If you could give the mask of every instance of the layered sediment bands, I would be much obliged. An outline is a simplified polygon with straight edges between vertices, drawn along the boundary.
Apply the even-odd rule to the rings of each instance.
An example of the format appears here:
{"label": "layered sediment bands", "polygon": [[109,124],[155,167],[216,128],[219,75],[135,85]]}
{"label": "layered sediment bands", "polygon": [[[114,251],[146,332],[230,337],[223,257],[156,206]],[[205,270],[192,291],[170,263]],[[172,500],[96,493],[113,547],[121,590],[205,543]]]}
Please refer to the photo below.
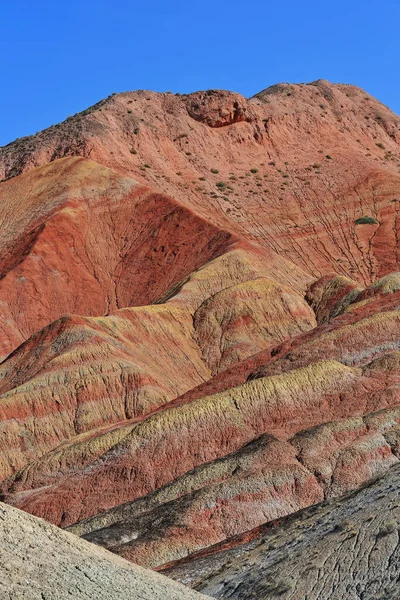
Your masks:
{"label": "layered sediment bands", "polygon": [[319,279],[312,284],[307,291],[306,298],[315,313],[317,321],[320,324],[328,321],[332,318],[343,312],[347,306],[359,298],[363,290],[355,282],[348,278],[334,274],[329,274]]}
{"label": "layered sediment bands", "polygon": [[55,162],[0,185],[1,261],[0,302],[2,321],[2,356],[6,355],[31,334],[62,315],[73,313],[90,316],[99,316],[124,307],[151,303],[193,271],[222,253],[237,240],[233,235],[210,224],[171,198],[157,193],[90,161],[78,157]]}
{"label": "layered sediment bands", "polygon": [[362,485],[366,481],[386,471],[399,460],[400,408],[396,407],[362,417],[343,419],[319,426],[298,434],[287,443],[265,435],[230,455],[199,467],[145,497],[112,509],[90,519],[76,524],[70,530],[138,564],[154,567],[176,560],[215,543],[329,497],[339,496]]}
{"label": "layered sediment bands", "polygon": [[131,564],[104,550],[77,538],[51,525],[6,505],[0,503],[0,532],[1,542],[0,565],[0,595],[3,600],[15,600],[19,598],[33,600],[48,598],[84,600],[91,600],[95,598],[106,598],[110,600],[119,600],[123,597],[128,597],[132,600],[201,600],[203,596],[165,577]]}
{"label": "layered sediment bands", "polygon": [[400,272],[393,272],[395,273],[390,273],[374,282],[361,292],[355,301],[360,302],[380,296],[384,296],[388,294],[391,294],[400,290]]}
{"label": "layered sediment bands", "polygon": [[222,371],[205,382],[187,392],[177,399],[176,402],[186,402],[223,391],[240,385],[246,382],[250,375],[258,369],[266,364],[270,360],[272,348],[268,348],[253,355],[230,368]]}
{"label": "layered sediment bands", "polygon": [[[273,518],[284,515],[321,500],[324,496],[315,478],[296,459],[296,450],[285,442],[281,442],[268,436],[264,436],[233,454],[197,468],[144,499],[111,511],[98,519],[104,523],[117,519],[115,524],[86,534],[85,538],[109,549],[139,564],[154,567],[186,555],[194,551],[251,528]],[[79,524],[70,530],[77,532],[94,527],[97,518],[91,522]]]}
{"label": "layered sediment bands", "polygon": [[127,503],[104,512],[89,519],[78,523],[67,529],[79,535],[103,535],[107,545],[118,545],[112,543],[113,537],[113,530],[108,528],[123,522],[128,523],[130,520],[153,511],[162,505],[174,506],[170,502],[212,485],[229,482],[232,476],[242,474],[246,476],[253,472],[262,474],[262,470],[266,465],[283,466],[299,466],[296,460],[295,451],[287,442],[281,441],[268,434],[264,435],[240,448],[236,452],[199,466],[151,493],[131,503]]}
{"label": "layered sediment bands", "polygon": [[398,564],[400,559],[399,530],[400,517],[398,492],[400,483],[400,468],[397,464],[381,478],[368,484],[360,490],[342,498],[305,509],[283,520],[273,522],[193,556],[163,571],[167,575],[215,598],[245,600],[256,598],[272,598],[322,600],[345,598],[351,600],[358,600],[361,592],[366,600],[374,600],[378,598],[397,599],[399,582]]}
{"label": "layered sediment bands", "polygon": [[180,96],[142,91],[117,94],[60,124],[29,138],[22,139],[0,150],[0,170],[6,179],[64,156],[85,156],[169,195],[218,226],[250,239],[293,262],[314,277],[334,271],[364,284],[398,269],[398,217],[400,190],[400,121],[398,116],[359,88],[347,85],[335,85],[321,80],[308,84],[272,86],[248,100],[238,94],[215,90]]}
{"label": "layered sediment bands", "polygon": [[[0,366],[0,426],[1,430],[0,475],[2,479],[74,436],[145,414],[168,402],[188,389],[209,378],[210,374],[192,337],[192,320],[189,313],[176,306],[157,305],[146,307],[130,308],[120,311],[116,315],[103,318],[70,317],[59,320],[32,337]],[[157,353],[150,352],[155,343],[159,344]]]}
{"label": "layered sediment bands", "polygon": [[195,339],[202,350],[205,362],[213,374],[241,361],[270,345],[276,340],[292,337],[304,330],[308,331],[316,324],[314,314],[308,305],[301,300],[298,295],[265,278],[260,278],[232,286],[214,295],[203,303],[194,314]]}
{"label": "layered sediment bands", "polygon": [[[134,561],[157,568],[265,523],[321,500],[348,493],[399,461],[400,351],[399,201],[400,195],[400,118],[358,88],[318,81],[308,85],[276,85],[248,100],[235,93],[214,90],[181,96],[143,92],[118,94],[55,127],[0,149],[0,227],[0,427],[0,490],[5,501],[89,538]],[[225,588],[236,597],[245,582],[231,588]],[[325,585],[317,573],[313,590]],[[264,587],[259,597],[273,594]]]}
{"label": "layered sediment bands", "polygon": [[380,474],[397,462],[400,455],[398,442],[400,434],[400,406],[396,406],[360,417],[356,417],[327,423],[316,427],[308,431],[300,432],[289,441],[297,450],[297,458],[317,479],[323,490],[325,497],[340,496],[360,486],[366,481]]}
{"label": "layered sediment bands", "polygon": [[400,295],[398,291],[394,293],[367,299],[349,305],[343,314],[318,327],[275,348],[264,366],[251,373],[250,378],[280,373],[312,363],[322,357],[331,360],[337,360],[347,365],[356,366],[365,366],[374,359],[399,349],[399,340],[400,314],[399,309]]}
{"label": "layered sediment bands", "polygon": [[0,479],[5,478],[66,440],[81,433],[148,414],[208,380],[214,372],[219,372],[227,364],[235,364],[262,348],[315,326],[315,318],[312,310],[300,295],[260,275],[268,271],[263,254],[233,248],[195,272],[169,293],[167,302],[148,306],[122,309],[105,317],[64,317],[35,334],[0,365],[0,425],[2,432],[0,460]]}
{"label": "layered sediment bands", "polygon": [[245,443],[265,432],[287,437],[303,429],[325,421],[356,414],[361,415],[399,402],[396,395],[381,395],[379,381],[362,375],[360,370],[347,367],[333,361],[323,361],[279,376],[251,381],[234,389],[162,411],[137,424],[125,438],[80,471],[64,477],[58,464],[49,470],[47,460],[32,465],[4,485],[7,501],[58,524],[66,526],[111,507],[147,494],[194,467],[235,450]]}

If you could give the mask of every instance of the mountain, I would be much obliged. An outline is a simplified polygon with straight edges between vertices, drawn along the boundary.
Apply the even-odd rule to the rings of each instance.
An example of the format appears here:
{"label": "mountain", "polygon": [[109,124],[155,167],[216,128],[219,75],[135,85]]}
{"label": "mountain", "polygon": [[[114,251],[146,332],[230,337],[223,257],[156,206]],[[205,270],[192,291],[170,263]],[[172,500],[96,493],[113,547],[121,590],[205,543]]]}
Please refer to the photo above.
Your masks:
{"label": "mountain", "polygon": [[[6,179],[66,156],[83,156],[166,193],[219,226],[229,229],[279,253],[281,261],[285,258],[315,277],[332,269],[366,283],[396,269],[396,216],[399,191],[399,160],[400,120],[391,111],[360,89],[349,85],[336,85],[320,80],[309,84],[272,86],[248,100],[235,93],[213,90],[181,96],[140,91],[114,95],[83,112],[34,136],[21,139],[3,148],[0,153],[0,171]],[[357,225],[353,221],[363,217],[375,218],[381,224]]]}
{"label": "mountain", "polygon": [[[314,505],[341,506],[341,498],[387,472],[389,482],[400,456],[400,274],[398,240],[400,233],[400,118],[359,88],[320,80],[309,84],[278,84],[247,100],[236,93],[212,90],[182,96],[141,91],[116,94],[60,124],[0,149],[0,436],[0,494],[3,502],[42,518],[142,566],[159,569],[182,560],[196,569],[198,553],[272,523],[298,523],[298,512]],[[314,590],[309,599],[328,597]],[[261,585],[258,598],[269,597]],[[377,563],[382,570],[386,554]]]}

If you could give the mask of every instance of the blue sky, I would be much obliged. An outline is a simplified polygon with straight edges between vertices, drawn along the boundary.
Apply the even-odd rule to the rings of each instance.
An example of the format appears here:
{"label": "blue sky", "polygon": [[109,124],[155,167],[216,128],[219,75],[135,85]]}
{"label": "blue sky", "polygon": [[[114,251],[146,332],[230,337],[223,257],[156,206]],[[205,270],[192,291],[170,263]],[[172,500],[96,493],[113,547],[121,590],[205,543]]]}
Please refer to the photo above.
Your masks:
{"label": "blue sky", "polygon": [[197,89],[222,88],[234,90],[249,96],[272,84],[280,82],[305,82],[320,78],[359,85],[400,114],[400,45],[399,40],[400,0],[338,0],[334,2],[281,0],[281,2],[221,0],[183,1],[91,0],[45,1],[10,0],[3,3],[0,22],[0,59],[2,88],[0,95],[0,146],[18,137],[34,133],[83,109],[111,93],[135,89],[151,89],[156,91],[189,92]]}

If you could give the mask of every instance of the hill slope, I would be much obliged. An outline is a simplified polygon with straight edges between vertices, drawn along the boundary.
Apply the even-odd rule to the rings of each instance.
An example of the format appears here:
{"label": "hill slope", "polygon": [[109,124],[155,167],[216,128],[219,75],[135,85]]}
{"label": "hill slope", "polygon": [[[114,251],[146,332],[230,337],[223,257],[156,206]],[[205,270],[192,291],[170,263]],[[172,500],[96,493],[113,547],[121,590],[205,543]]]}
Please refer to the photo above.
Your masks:
{"label": "hill slope", "polygon": [[[0,171],[6,179],[64,156],[84,156],[168,194],[219,226],[252,240],[279,253],[316,277],[332,269],[366,284],[397,268],[398,211],[400,152],[400,119],[387,108],[359,88],[319,80],[310,84],[281,84],[264,90],[249,100],[235,93],[215,90],[179,96],[141,91],[114,95],[87,110],[30,138],[24,138],[5,147],[0,152]],[[375,220],[370,225],[357,225],[354,221],[365,216]]]}
{"label": "hill slope", "polygon": [[3,501],[72,531],[142,565],[158,568],[326,499],[342,496],[397,464],[400,456],[400,266],[399,261],[400,119],[359,88],[319,81],[308,84],[274,86],[247,100],[235,93],[214,90],[181,96],[138,91],[113,96],[58,125],[0,149],[0,346],[0,492]]}
{"label": "hill slope", "polygon": [[73,598],[77,600],[118,600],[128,597],[133,600],[187,600],[200,600],[203,596],[184,587],[164,577],[131,564],[106,551],[77,538],[46,523],[10,507],[0,504],[0,535],[1,539],[0,556],[0,597],[5,600],[25,599],[30,600],[57,598],[61,600]]}
{"label": "hill slope", "polygon": [[399,528],[400,515],[399,506],[400,469],[397,464],[383,477],[345,498],[306,509],[284,520],[250,532],[245,536],[230,541],[223,547],[215,547],[206,555],[167,569],[165,573],[196,588],[207,595],[215,598],[244,600],[256,598],[303,600],[357,600],[361,597],[367,600],[382,598],[389,600],[397,600],[400,583],[399,563],[400,559]]}

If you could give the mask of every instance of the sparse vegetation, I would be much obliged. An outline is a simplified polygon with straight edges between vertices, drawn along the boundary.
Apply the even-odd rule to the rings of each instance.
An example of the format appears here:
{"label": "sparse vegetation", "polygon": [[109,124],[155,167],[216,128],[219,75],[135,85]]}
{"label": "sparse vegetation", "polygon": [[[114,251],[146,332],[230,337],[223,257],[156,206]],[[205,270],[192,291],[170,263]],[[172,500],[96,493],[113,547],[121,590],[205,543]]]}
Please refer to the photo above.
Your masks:
{"label": "sparse vegetation", "polygon": [[357,225],[368,224],[368,225],[377,224],[379,223],[377,219],[373,217],[369,216],[363,216],[357,219],[353,222]]}
{"label": "sparse vegetation", "polygon": [[396,531],[397,531],[398,527],[397,523],[394,521],[388,521],[381,527],[377,535],[377,539],[382,538],[387,536]]}
{"label": "sparse vegetation", "polygon": [[251,171],[250,172],[254,174],[258,173],[258,169],[257,168],[253,168],[249,170]]}
{"label": "sparse vegetation", "polygon": [[333,531],[342,532],[346,532],[354,530],[355,526],[354,522],[349,520],[343,520],[335,525]]}
{"label": "sparse vegetation", "polygon": [[214,168],[210,169],[210,172],[213,174],[218,174],[219,172],[219,170]]}

